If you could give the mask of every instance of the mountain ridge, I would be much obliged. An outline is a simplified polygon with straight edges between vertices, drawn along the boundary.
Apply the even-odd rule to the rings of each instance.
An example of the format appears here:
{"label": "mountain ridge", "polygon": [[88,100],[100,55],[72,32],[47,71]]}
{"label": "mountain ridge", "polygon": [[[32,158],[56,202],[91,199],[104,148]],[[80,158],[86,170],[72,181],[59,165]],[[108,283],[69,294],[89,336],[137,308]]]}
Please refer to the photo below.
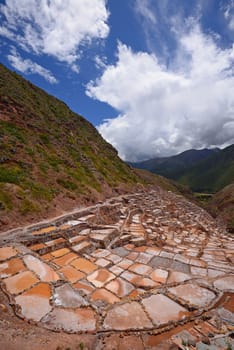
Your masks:
{"label": "mountain ridge", "polygon": [[226,186],[234,182],[234,144],[223,149],[219,152],[214,154],[206,159],[200,162],[196,165],[188,170],[183,176],[178,179],[181,183],[190,187],[193,191],[210,192],[217,192],[221,190]]}
{"label": "mountain ridge", "polygon": [[168,157],[154,158],[144,161],[135,163],[127,162],[137,168],[145,169],[154,173],[164,176],[173,180],[177,180],[187,171],[188,167],[192,167],[202,160],[203,160],[216,153],[220,152],[219,148],[209,149],[206,148],[201,150],[192,149],[184,151],[176,155],[170,156]]}
{"label": "mountain ridge", "polygon": [[[164,158],[162,158],[155,162],[155,159],[139,163],[132,163],[132,165],[147,168],[153,172],[158,168],[159,171],[155,172],[170,177],[179,184],[189,187],[191,191],[196,192],[194,198],[187,192],[183,194],[192,201],[194,199],[204,208],[209,211],[212,215],[225,223],[230,232],[234,232],[234,145],[231,145],[223,149],[214,149],[210,151],[206,149],[198,151],[199,150],[189,150],[175,156]],[[195,164],[186,168],[186,163],[182,162],[188,159],[191,155],[190,164],[195,160]],[[181,164],[177,161],[182,159]],[[170,167],[166,167],[168,162]],[[175,168],[179,166],[179,170]]]}

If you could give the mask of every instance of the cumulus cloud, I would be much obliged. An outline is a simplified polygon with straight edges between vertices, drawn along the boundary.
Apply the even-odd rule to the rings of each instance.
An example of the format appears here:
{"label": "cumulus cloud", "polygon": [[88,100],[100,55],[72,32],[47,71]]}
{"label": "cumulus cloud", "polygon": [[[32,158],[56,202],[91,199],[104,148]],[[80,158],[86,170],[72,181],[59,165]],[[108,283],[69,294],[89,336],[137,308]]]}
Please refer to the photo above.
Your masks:
{"label": "cumulus cloud", "polygon": [[123,159],[135,161],[157,156],[162,156],[174,154],[190,148],[199,148],[234,143],[234,79],[233,75],[234,55],[234,47],[228,48],[220,48],[215,41],[215,37],[203,34],[198,24],[193,23],[190,30],[180,36],[175,56],[169,68],[161,63],[156,55],[143,52],[134,52],[128,47],[119,42],[116,64],[107,66],[100,78],[88,84],[86,93],[91,97],[107,103],[119,111],[118,117],[107,120],[98,127],[101,134],[118,149],[120,155]]}
{"label": "cumulus cloud", "polygon": [[59,82],[57,80],[50,71],[38,64],[34,62],[29,59],[24,59],[19,55],[15,49],[12,49],[10,54],[7,56],[9,61],[14,68],[21,72],[28,74],[37,74],[41,76],[46,80],[52,84]]}
{"label": "cumulus cloud", "polygon": [[60,61],[68,62],[73,70],[78,71],[78,67],[75,63],[79,58],[82,45],[89,44],[94,39],[100,39],[104,38],[108,35],[109,29],[107,22],[109,14],[106,8],[106,0],[68,0],[64,1],[58,0],[6,0],[4,4],[0,5],[0,17],[2,25],[0,27],[0,35],[4,36],[13,41],[26,51],[30,51],[36,54],[47,54],[55,57]]}

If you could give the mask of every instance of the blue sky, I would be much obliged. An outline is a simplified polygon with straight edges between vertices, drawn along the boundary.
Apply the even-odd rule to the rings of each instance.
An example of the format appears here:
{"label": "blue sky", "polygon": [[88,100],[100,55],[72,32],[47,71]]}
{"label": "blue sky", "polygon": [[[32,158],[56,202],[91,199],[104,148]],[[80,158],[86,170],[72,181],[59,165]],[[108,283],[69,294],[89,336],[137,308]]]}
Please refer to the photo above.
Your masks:
{"label": "blue sky", "polygon": [[223,147],[234,142],[234,0],[66,0],[0,0],[0,46],[1,62],[11,69],[16,71],[35,84],[63,101],[73,110],[82,115],[98,128],[103,137],[115,146],[123,159],[135,161],[160,156],[172,155],[191,148],[213,147],[218,146]]}

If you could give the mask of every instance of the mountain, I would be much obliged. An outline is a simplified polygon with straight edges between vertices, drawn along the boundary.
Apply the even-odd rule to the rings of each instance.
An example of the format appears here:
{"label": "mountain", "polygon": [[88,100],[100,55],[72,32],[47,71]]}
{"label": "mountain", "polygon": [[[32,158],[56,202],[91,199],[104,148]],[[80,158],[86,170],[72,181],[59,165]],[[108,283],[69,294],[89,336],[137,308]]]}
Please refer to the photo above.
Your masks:
{"label": "mountain", "polygon": [[185,151],[177,155],[169,157],[157,158],[152,159],[141,162],[135,163],[128,163],[137,168],[145,169],[154,173],[159,174],[166,177],[170,179],[177,180],[186,173],[188,169],[197,164],[201,161],[204,160],[213,155],[219,153],[220,150],[217,148],[213,149],[207,149],[197,150],[193,149]]}
{"label": "mountain", "polygon": [[128,163],[137,168],[146,169],[154,173],[161,175],[179,182],[189,187],[194,191],[199,192],[216,192],[234,181],[234,145],[231,145],[222,150],[217,148],[213,149],[193,150],[189,150],[174,156],[162,158],[157,158],[137,163]]}
{"label": "mountain", "polygon": [[178,190],[168,180],[147,174],[147,172],[137,172],[119,158],[116,150],[102,138],[95,128],[86,120],[73,112],[62,102],[32,84],[0,64],[0,230],[13,227],[25,223],[47,218],[84,205],[91,204],[108,197],[133,190],[145,184],[159,185],[169,190]]}
{"label": "mountain", "polygon": [[190,187],[193,191],[210,192],[216,192],[220,190],[234,181],[234,145],[231,145],[215,153],[188,170],[184,175],[179,178],[179,182]]}
{"label": "mountain", "polygon": [[208,205],[208,208],[213,215],[219,218],[224,221],[227,225],[227,228],[229,231],[234,233],[234,183],[231,184],[225,187],[220,191],[215,194],[212,199]]}

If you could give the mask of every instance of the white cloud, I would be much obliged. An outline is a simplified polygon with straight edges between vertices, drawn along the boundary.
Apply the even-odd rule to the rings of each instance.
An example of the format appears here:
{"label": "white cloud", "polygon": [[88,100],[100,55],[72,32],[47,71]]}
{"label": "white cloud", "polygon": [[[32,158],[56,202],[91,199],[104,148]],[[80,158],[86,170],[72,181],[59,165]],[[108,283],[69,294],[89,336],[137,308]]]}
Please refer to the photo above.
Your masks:
{"label": "white cloud", "polygon": [[12,40],[19,45],[26,51],[32,51],[36,54],[45,54],[54,56],[60,61],[68,62],[76,72],[78,69],[75,63],[79,57],[80,46],[90,44],[93,39],[100,39],[104,38],[108,35],[109,29],[107,22],[109,14],[106,8],[106,0],[69,0],[65,1],[57,0],[6,0],[4,5],[0,5],[0,12],[2,25],[0,28],[0,35],[4,36]]}
{"label": "white cloud", "polygon": [[150,0],[135,0],[134,7],[137,14],[147,22],[149,22],[152,26],[152,24],[156,24],[157,22],[156,16],[154,11],[152,11],[151,7]]}
{"label": "white cloud", "polygon": [[[167,19],[164,12],[161,17],[161,14],[159,10],[161,6],[165,6],[165,1],[154,2],[154,3],[150,0],[135,0],[133,3],[133,9],[136,15],[136,19],[138,20],[139,24],[142,28],[144,33],[147,47],[150,52],[155,52],[157,46],[157,49],[162,51],[165,56],[168,56],[167,48],[163,40],[159,40],[162,36],[160,30],[162,27],[160,22],[162,18]],[[166,3],[167,5],[167,0]]]}
{"label": "white cloud", "polygon": [[193,27],[178,40],[177,52],[171,65],[170,69],[160,63],[156,55],[143,52],[134,52],[124,44],[119,44],[116,64],[107,66],[100,78],[94,82],[88,84],[86,93],[91,97],[107,103],[117,109],[120,113],[118,117],[106,121],[98,127],[102,135],[117,148],[121,157],[128,160],[135,160],[144,159],[155,156],[161,156],[173,154],[191,148],[198,148],[234,142],[234,79],[233,75],[234,53],[234,47],[227,49],[222,49],[218,47],[213,37],[203,34],[198,26],[193,23]]}
{"label": "white cloud", "polygon": [[107,64],[107,57],[105,56],[101,57],[97,55],[94,58],[95,65],[97,69],[101,69],[106,68]]}
{"label": "white cloud", "polygon": [[226,19],[228,23],[229,29],[233,31],[234,31],[234,0],[232,0],[225,6],[224,7],[224,16]]}
{"label": "white cloud", "polygon": [[7,57],[12,66],[19,71],[28,74],[37,74],[43,77],[44,79],[53,84],[58,82],[56,78],[54,77],[50,71],[38,64],[34,62],[29,59],[24,59],[17,53],[15,49],[12,49],[10,54]]}

